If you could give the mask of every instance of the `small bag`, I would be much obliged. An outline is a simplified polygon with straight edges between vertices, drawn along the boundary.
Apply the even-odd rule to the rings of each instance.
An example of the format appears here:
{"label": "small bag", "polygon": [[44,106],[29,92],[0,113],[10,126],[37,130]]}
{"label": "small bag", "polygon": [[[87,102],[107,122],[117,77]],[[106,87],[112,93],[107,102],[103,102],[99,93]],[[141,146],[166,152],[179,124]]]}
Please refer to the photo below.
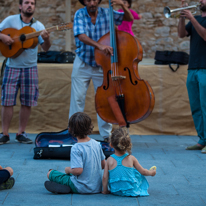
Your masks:
{"label": "small bag", "polygon": [[72,52],[67,51],[63,52],[57,51],[49,51],[45,52],[39,52],[38,55],[38,63],[73,63],[73,62],[75,58],[75,54]]}
{"label": "small bag", "polygon": [[[33,159],[65,159],[69,160],[70,158],[70,154],[72,146],[76,143],[77,143],[77,139],[71,135],[68,131],[68,129],[66,129],[59,132],[44,132],[37,135],[35,141],[34,155]],[[112,154],[114,153],[114,149],[110,147],[108,142],[99,141],[102,148],[103,152],[107,158]]]}
{"label": "small bag", "polygon": [[49,51],[45,52],[39,52],[38,55],[38,63],[57,63],[57,56],[62,52],[56,51]]}
{"label": "small bag", "polygon": [[[188,64],[189,60],[189,56],[186,52],[172,51],[156,51],[155,56],[155,64],[163,65],[167,65],[168,64],[170,68],[173,72],[177,71],[177,70],[179,67],[179,65],[184,65]],[[175,64],[176,68],[174,70],[174,66]]]}
{"label": "small bag", "polygon": [[61,52],[57,57],[57,62],[60,63],[73,63],[75,58],[75,54],[73,52],[65,51],[66,52]]}

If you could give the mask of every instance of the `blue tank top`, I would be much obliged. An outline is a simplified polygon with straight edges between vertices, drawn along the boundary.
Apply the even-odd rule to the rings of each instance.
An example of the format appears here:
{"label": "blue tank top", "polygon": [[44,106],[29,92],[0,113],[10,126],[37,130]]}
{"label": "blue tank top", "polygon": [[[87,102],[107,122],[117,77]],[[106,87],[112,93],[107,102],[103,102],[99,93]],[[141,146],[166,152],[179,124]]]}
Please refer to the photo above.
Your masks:
{"label": "blue tank top", "polygon": [[109,179],[108,181],[111,193],[115,195],[124,196],[147,196],[149,195],[147,191],[149,186],[149,185],[145,177],[138,172],[135,168],[131,167],[127,167],[123,165],[122,164],[122,160],[128,155],[126,152],[125,154],[121,156],[117,156],[114,154],[110,155],[117,161],[117,166],[113,169],[109,171]]}

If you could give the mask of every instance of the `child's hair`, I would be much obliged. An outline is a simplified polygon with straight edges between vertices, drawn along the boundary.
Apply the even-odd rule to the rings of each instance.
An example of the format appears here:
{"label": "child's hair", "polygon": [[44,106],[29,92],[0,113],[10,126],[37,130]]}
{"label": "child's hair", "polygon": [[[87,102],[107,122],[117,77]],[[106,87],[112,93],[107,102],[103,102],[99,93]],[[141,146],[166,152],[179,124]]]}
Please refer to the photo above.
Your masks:
{"label": "child's hair", "polygon": [[119,151],[127,151],[129,154],[130,156],[131,152],[132,145],[130,137],[126,130],[122,128],[117,128],[119,129],[115,129],[112,133],[110,137],[110,141],[112,145],[114,148],[115,149]]}
{"label": "child's hair", "polygon": [[129,6],[129,8],[131,8],[132,2],[132,0],[124,0],[128,2]]}
{"label": "child's hair", "polygon": [[68,124],[70,134],[75,137],[77,137],[81,139],[85,138],[87,135],[91,134],[93,129],[93,125],[90,117],[86,114],[82,112],[77,112],[70,117],[69,122],[69,126]]}

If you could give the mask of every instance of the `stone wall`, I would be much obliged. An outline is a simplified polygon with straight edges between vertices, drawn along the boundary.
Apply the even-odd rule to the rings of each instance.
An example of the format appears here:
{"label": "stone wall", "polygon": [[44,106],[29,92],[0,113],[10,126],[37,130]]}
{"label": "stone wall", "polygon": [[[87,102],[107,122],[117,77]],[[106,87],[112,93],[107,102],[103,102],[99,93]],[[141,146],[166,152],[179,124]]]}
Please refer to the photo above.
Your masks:
{"label": "stone wall", "polygon": [[[180,7],[180,1],[174,0],[141,0],[135,1],[133,0],[132,9],[142,15],[142,20],[135,20],[133,26],[133,30],[135,35],[140,41],[142,45],[144,53],[144,58],[154,58],[155,52],[157,50],[164,50],[185,51],[189,53],[189,38],[180,39],[177,35],[177,31],[178,19],[166,19],[163,14],[163,10],[166,5],[172,8],[176,8]],[[37,1],[36,9],[35,14],[36,19],[40,21],[47,27],[53,26],[65,22],[66,14],[66,0],[46,0],[44,1]],[[10,15],[18,13],[18,0],[0,0],[0,22],[6,17]],[[50,50],[65,50],[65,32],[60,31],[56,31],[51,33],[51,37],[52,45]],[[76,0],[71,0],[71,21],[73,21],[75,11],[83,6]],[[73,35],[71,31],[71,39],[72,43],[71,50],[74,51],[75,49],[75,45]],[[103,7],[108,7],[108,0],[102,0],[100,5]],[[116,6],[115,9],[119,9]]]}

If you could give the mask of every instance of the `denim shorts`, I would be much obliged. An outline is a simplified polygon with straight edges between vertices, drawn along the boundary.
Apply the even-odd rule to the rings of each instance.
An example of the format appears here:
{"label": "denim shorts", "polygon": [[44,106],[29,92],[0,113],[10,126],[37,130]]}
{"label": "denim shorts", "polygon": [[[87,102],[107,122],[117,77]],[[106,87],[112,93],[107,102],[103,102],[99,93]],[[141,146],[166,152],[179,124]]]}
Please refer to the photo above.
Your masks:
{"label": "denim shorts", "polygon": [[55,170],[52,170],[49,175],[49,180],[60,184],[69,186],[70,187],[72,192],[75,193],[79,193],[75,187],[73,183],[70,178],[71,176],[70,174],[66,174]]}
{"label": "denim shorts", "polygon": [[20,99],[21,105],[30,106],[37,106],[37,100],[39,95],[38,84],[38,71],[36,65],[35,67],[25,68],[13,68],[6,66],[4,73],[3,81],[2,86],[2,91],[1,98],[2,102],[1,105],[6,106],[12,106],[16,105],[16,99],[19,88],[20,90]]}

